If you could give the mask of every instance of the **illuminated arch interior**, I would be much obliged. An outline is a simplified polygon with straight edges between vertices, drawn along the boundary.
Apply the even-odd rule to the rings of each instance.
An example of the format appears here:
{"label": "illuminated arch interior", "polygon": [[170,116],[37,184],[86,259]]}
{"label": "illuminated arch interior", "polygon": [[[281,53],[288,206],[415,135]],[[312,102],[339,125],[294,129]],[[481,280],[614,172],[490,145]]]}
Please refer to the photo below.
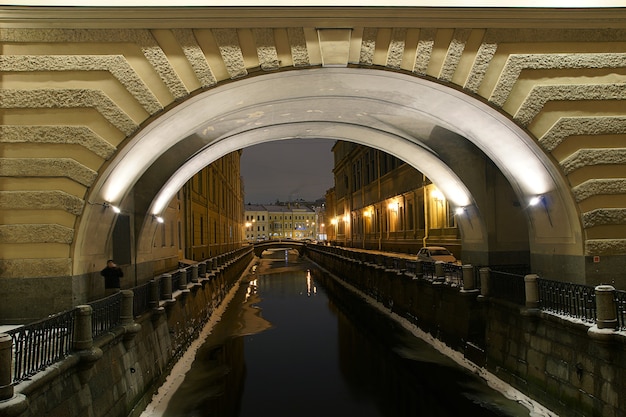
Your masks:
{"label": "illuminated arch interior", "polygon": [[[576,221],[568,195],[562,195],[562,178],[545,155],[528,135],[508,119],[489,106],[454,89],[406,74],[370,69],[325,68],[276,73],[249,78],[217,87],[188,99],[153,122],[133,138],[117,155],[94,188],[94,199],[113,204],[119,204],[143,176],[142,187],[149,189],[150,200],[145,207],[149,214],[158,215],[184,183],[203,167],[232,151],[268,141],[295,138],[321,138],[347,140],[379,149],[398,157],[424,173],[454,206],[472,206],[474,199],[459,177],[439,155],[446,145],[437,132],[450,132],[464,138],[482,151],[500,170],[507,179],[520,200],[527,202],[537,196],[545,196],[550,202],[560,225],[552,226],[551,238],[570,239]],[[152,184],[145,178],[150,167],[158,163],[161,174],[167,177]],[[543,213],[537,209],[531,222],[541,226]]]}

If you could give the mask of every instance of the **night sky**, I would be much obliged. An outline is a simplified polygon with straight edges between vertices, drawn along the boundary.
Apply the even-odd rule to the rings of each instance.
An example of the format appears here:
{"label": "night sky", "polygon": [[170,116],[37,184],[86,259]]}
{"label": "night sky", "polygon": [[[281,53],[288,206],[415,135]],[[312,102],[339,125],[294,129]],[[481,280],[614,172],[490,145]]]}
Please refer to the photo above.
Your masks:
{"label": "night sky", "polygon": [[335,141],[323,139],[289,139],[260,144],[244,149],[241,158],[241,173],[244,179],[245,193],[245,203],[260,204],[274,203],[278,200],[283,202],[300,200],[309,201],[314,201],[324,196],[327,190],[334,185],[332,170],[333,166],[333,154],[331,149]]}

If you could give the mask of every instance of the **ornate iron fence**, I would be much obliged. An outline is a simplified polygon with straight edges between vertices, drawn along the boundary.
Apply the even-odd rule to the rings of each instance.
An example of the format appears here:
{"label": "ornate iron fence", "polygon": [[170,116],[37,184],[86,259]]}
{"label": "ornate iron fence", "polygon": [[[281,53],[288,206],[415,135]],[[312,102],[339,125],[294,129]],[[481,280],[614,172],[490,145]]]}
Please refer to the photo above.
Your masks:
{"label": "ornate iron fence", "polygon": [[121,324],[121,302],[122,296],[120,292],[117,293],[102,299],[89,303],[93,310],[92,315],[92,337],[95,338],[115,327]]}
{"label": "ornate iron fence", "polygon": [[69,355],[72,350],[75,310],[69,310],[6,332],[11,336],[13,345],[13,383],[25,380],[47,367]]}
{"label": "ornate iron fence", "polygon": [[548,279],[538,279],[539,296],[541,308],[544,310],[571,317],[578,318],[586,322],[593,323],[596,319],[595,287],[571,283],[547,280]]}

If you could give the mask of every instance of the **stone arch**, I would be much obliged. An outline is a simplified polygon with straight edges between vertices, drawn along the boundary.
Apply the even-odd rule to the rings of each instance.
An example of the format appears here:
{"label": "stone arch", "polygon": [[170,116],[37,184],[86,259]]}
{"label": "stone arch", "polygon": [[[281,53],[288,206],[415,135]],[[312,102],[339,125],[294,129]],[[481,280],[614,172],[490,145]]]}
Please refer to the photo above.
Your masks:
{"label": "stone arch", "polygon": [[[140,227],[136,228],[138,248],[147,250],[155,229],[152,215],[158,214],[178,189],[202,167],[232,151],[266,141],[308,137],[348,140],[383,150],[402,159],[427,175],[455,205],[466,209],[466,217],[460,222],[464,246],[477,253],[488,253],[496,242],[489,234],[487,213],[490,202],[476,190],[477,184],[466,185],[472,170],[448,147],[454,137],[454,147],[461,147],[469,155],[480,153],[493,163],[507,180],[528,221],[530,254],[541,262],[541,257],[557,255],[580,257],[583,252],[581,227],[573,200],[559,170],[528,134],[495,109],[461,91],[412,75],[373,69],[351,68],[323,68],[274,73],[240,80],[198,94],[166,113],[147,126],[127,143],[110,163],[92,189],[90,200],[103,204],[132,204],[135,212],[143,215]],[[86,237],[97,232],[104,236],[102,212],[90,212],[84,216],[79,231],[76,248],[83,248]],[[544,203],[536,207],[526,207],[530,198],[540,195]]]}
{"label": "stone arch", "polygon": [[[549,230],[550,220],[566,216],[581,223],[566,240],[542,235],[540,245],[533,244],[538,273],[576,280],[584,274],[589,285],[614,281],[619,288],[625,286],[622,271],[626,261],[626,153],[623,146],[626,133],[624,29],[626,8],[556,8],[544,13],[535,8],[432,8],[292,7],[259,9],[244,7],[163,8],[146,13],[144,8],[5,7],[2,14],[0,69],[2,84],[0,91],[0,140],[5,150],[0,161],[3,186],[0,195],[3,222],[0,226],[0,279],[7,293],[29,293],[28,303],[49,312],[86,300],[93,293],[96,271],[107,255],[85,246],[85,219],[93,215],[91,228],[98,240],[106,240],[113,220],[109,211],[89,200],[93,187],[113,160],[140,132],[171,108],[186,103],[191,96],[259,75],[301,69],[364,68],[397,71],[451,86],[488,103],[528,132],[566,182],[559,199],[572,194],[578,214],[551,212],[551,219],[530,223],[537,231]],[[3,313],[20,310],[21,298],[0,308]],[[39,295],[40,286],[58,289],[51,298]],[[451,166],[456,158],[437,148],[440,158]],[[582,232],[583,254],[571,242]],[[494,236],[502,229],[488,223],[487,233]],[[558,274],[547,274],[549,265],[559,265]],[[452,141],[456,133],[446,129]]]}

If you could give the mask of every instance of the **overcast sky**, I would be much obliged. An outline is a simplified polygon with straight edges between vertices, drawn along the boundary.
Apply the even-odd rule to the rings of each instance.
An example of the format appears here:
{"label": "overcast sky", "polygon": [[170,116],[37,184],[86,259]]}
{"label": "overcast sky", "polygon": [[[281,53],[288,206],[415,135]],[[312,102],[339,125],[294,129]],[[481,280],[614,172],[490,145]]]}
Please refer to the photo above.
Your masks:
{"label": "overcast sky", "polygon": [[334,183],[332,171],[333,167],[333,154],[331,149],[335,141],[322,139],[292,139],[271,142],[249,147],[243,150],[241,161],[241,173],[243,177],[245,189],[245,203],[260,204],[273,203],[277,201],[294,201],[299,200],[314,201],[324,196],[327,190],[333,187]]}

